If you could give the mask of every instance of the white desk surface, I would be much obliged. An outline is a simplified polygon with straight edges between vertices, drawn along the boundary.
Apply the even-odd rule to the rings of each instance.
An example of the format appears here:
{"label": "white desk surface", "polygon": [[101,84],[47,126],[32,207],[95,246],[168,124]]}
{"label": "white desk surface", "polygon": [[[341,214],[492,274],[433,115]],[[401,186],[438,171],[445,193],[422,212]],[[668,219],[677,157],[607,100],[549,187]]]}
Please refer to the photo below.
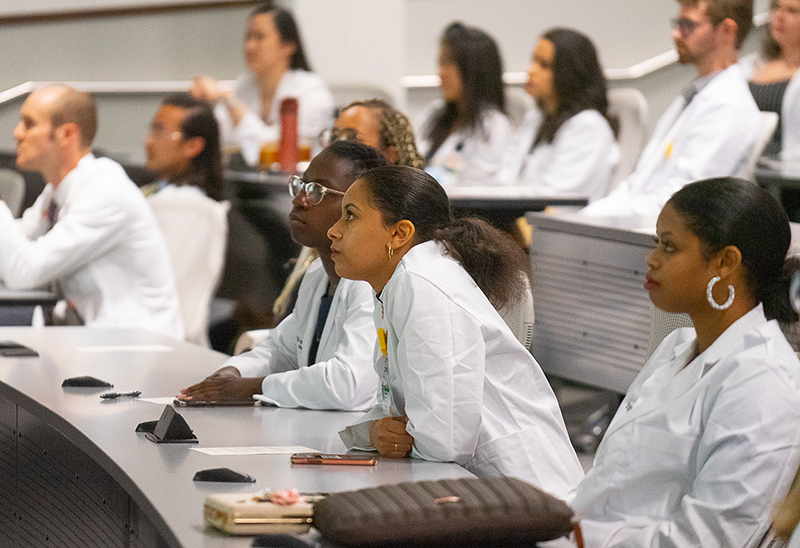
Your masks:
{"label": "white desk surface", "polygon": [[588,216],[578,212],[557,210],[553,213],[531,212],[526,214],[527,222],[534,227],[587,236],[595,238],[651,247],[653,246],[653,237],[656,231],[656,219],[642,216],[624,216],[620,217],[608,216]]}
{"label": "white desk surface", "polygon": [[[361,415],[357,412],[328,412],[267,407],[178,409],[199,439],[199,444],[154,444],[133,431],[139,422],[158,419],[164,406],[129,398],[105,401],[98,396],[105,391],[142,391],[142,398],[170,396],[220,367],[227,356],[204,348],[142,331],[61,327],[40,328],[0,328],[0,339],[21,342],[40,352],[40,358],[0,358],[0,395],[10,398],[57,430],[102,466],[125,489],[170,544],[207,547],[250,546],[251,537],[234,538],[202,527],[202,504],[208,494],[222,492],[251,492],[268,487],[277,489],[296,488],[306,492],[335,492],[389,483],[472,476],[457,464],[405,459],[401,460],[381,459],[376,467],[330,467],[290,465],[288,455],[210,456],[194,451],[190,447],[268,446],[300,445],[326,452],[345,452],[337,432]],[[200,469],[226,467],[255,476],[256,484],[195,483],[191,477]],[[113,389],[61,388],[63,378],[90,375],[115,384]]]}

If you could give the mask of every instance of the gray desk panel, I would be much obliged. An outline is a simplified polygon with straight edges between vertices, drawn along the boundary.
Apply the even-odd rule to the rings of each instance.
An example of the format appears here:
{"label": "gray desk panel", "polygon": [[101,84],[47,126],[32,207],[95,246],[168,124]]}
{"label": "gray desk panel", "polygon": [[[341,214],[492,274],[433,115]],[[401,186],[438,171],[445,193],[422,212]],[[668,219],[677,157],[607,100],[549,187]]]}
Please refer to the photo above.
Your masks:
{"label": "gray desk panel", "polygon": [[33,289],[27,290],[9,289],[0,279],[0,306],[17,306],[54,305],[58,299],[58,295],[54,292],[47,289]]}
{"label": "gray desk panel", "polygon": [[652,232],[641,228],[652,223],[638,219],[586,219],[577,215],[553,216],[530,214],[526,217],[534,229],[530,252],[534,275],[533,289],[536,314],[532,352],[546,372],[623,394],[645,362],[649,343],[650,319],[650,301],[643,286],[646,269],[646,257],[653,245]]}
{"label": "gray desk panel", "polygon": [[[144,332],[79,328],[1,328],[0,339],[12,339],[39,350],[40,358],[0,358],[0,417],[8,421],[15,402],[26,428],[42,439],[35,448],[58,447],[61,438],[91,460],[86,466],[96,465],[131,497],[130,526],[137,534],[135,544],[148,545],[163,541],[170,546],[249,546],[250,538],[237,539],[202,529],[202,503],[209,493],[237,491],[248,492],[267,487],[280,488],[298,487],[301,491],[340,491],[381,484],[449,477],[467,477],[471,475],[457,465],[410,460],[381,459],[376,467],[338,469],[334,467],[292,466],[287,455],[214,457],[190,450],[190,445],[155,445],[133,431],[139,422],[157,419],[164,407],[133,399],[103,401],[98,397],[102,389],[61,389],[61,381],[69,376],[92,375],[115,384],[114,391],[142,390],[142,397],[168,396],[217,369],[226,356],[209,350]],[[286,445],[301,445],[328,452],[345,451],[337,433],[361,414],[261,407],[249,408],[179,409],[200,440],[199,447]],[[191,482],[197,470],[226,466],[251,475],[258,479],[257,484],[208,484]],[[0,442],[13,439],[13,426],[0,426]],[[118,346],[152,345],[144,351],[113,349]],[[116,492],[112,484],[108,490],[111,497]],[[74,488],[70,479],[64,488]],[[160,344],[166,351],[151,347]],[[5,480],[0,473],[0,489]]]}

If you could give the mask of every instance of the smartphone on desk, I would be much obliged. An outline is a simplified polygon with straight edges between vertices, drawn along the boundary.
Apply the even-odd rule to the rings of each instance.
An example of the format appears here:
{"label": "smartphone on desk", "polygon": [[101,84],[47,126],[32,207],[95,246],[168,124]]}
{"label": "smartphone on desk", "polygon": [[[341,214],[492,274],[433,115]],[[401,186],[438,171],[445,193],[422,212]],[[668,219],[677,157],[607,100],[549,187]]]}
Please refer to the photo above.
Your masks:
{"label": "smartphone on desk", "polygon": [[349,465],[372,466],[377,465],[377,457],[370,455],[348,454],[334,454],[312,453],[296,453],[291,456],[291,464],[298,464],[327,465]]}

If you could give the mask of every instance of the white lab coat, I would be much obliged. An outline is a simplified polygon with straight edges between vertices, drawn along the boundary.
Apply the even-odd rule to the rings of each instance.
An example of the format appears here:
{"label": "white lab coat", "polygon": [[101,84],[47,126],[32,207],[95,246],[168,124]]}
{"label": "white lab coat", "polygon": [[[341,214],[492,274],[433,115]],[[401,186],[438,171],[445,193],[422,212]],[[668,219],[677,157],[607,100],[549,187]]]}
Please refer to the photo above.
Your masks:
{"label": "white lab coat", "polygon": [[800,527],[796,527],[788,542],[787,548],[800,548]]}
{"label": "white lab coat", "polygon": [[[504,156],[512,141],[513,129],[508,117],[498,110],[491,108],[483,112],[481,118],[481,128],[472,130],[464,129],[457,130],[450,134],[427,163],[426,171],[436,178],[442,186],[489,186],[495,184]],[[443,104],[440,99],[431,103],[420,116],[420,121],[415,125],[419,153],[426,158],[432,144],[426,136],[434,117]]]}
{"label": "white lab coat", "polygon": [[696,338],[693,327],[676,330],[663,341],[630,387],[596,454],[594,466],[579,486],[572,505],[581,522],[585,546],[747,547],[757,543],[769,525],[772,506],[785,495],[797,469],[800,446],[800,363],[775,321],[767,322],[760,304],[728,328],[705,352],[683,367],[694,353]]}
{"label": "white lab coat", "polygon": [[247,164],[254,165],[259,161],[261,143],[276,142],[280,140],[280,105],[284,99],[292,97],[298,99],[298,136],[314,144],[322,132],[333,124],[334,99],[323,79],[314,73],[302,70],[288,70],[283,75],[276,89],[267,120],[261,119],[261,103],[260,90],[252,73],[244,73],[237,78],[234,90],[235,96],[248,109],[238,125],[233,126],[227,107],[221,104],[216,106],[214,113],[219,123],[223,146],[239,146]]}
{"label": "white lab coat", "polygon": [[638,215],[650,217],[657,216],[671,195],[688,183],[707,178],[729,176],[744,177],[747,160],[754,147],[760,124],[760,115],[739,65],[735,63],[718,74],[687,104],[682,94],[675,100],[660,118],[648,143],[640,156],[635,169],[611,194],[581,210],[586,215]]}
{"label": "white lab coat", "polygon": [[[34,288],[57,280],[66,299],[73,303],[87,326],[141,328],[182,339],[184,331],[173,272],[166,244],[147,201],[119,164],[107,158],[95,158],[91,153],[84,156],[77,165],[55,188],[49,183],[32,206],[25,211],[21,219],[15,220],[4,202],[0,202],[0,277],[11,288]],[[53,199],[58,205],[57,222],[48,232],[47,209]]]}
{"label": "white lab coat", "polygon": [[501,184],[533,187],[541,196],[584,196],[593,201],[602,197],[607,193],[613,170],[619,160],[620,152],[609,123],[598,111],[591,109],[584,110],[571,117],[561,125],[550,143],[540,143],[531,151],[531,146],[544,119],[543,113],[537,109],[527,113],[515,139],[515,143],[508,151],[498,178]]}
{"label": "white lab coat", "polygon": [[[386,330],[387,338],[391,415],[408,417],[407,432],[415,438],[411,457],[435,461],[454,461],[479,476],[513,476],[529,482],[558,497],[564,497],[582,478],[583,472],[569,440],[556,398],[537,362],[519,342],[485,296],[458,262],[446,255],[442,243],[430,241],[415,246],[404,256],[382,292],[374,313],[376,326]],[[386,416],[380,395],[379,402],[368,414],[340,434],[348,447],[369,448],[369,422]],[[376,369],[381,376],[381,350],[376,346]]]}
{"label": "white lab coat", "polygon": [[[781,159],[798,161],[800,158],[800,69],[793,75],[785,91],[781,107]],[[757,67],[764,63],[764,59],[757,55],[752,55],[742,59],[741,63],[746,78],[750,79]]]}
{"label": "white lab coat", "polygon": [[281,407],[342,410],[365,410],[374,404],[378,381],[372,365],[371,354],[375,345],[376,335],[372,319],[373,305],[372,290],[366,282],[342,279],[336,288],[317,352],[316,363],[308,365],[310,348],[313,340],[321,297],[326,293],[329,280],[321,261],[317,259],[309,267],[300,286],[294,311],[279,324],[265,341],[250,351],[228,359],[224,365],[235,366],[245,378],[265,376],[262,386],[262,394],[254,397],[267,403]]}

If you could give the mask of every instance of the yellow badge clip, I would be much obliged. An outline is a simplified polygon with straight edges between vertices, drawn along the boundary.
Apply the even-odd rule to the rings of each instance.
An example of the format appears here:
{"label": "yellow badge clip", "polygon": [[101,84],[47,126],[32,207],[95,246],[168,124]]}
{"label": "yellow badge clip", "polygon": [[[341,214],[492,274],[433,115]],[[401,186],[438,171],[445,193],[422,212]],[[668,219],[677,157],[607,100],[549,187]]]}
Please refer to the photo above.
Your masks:
{"label": "yellow badge clip", "polygon": [[387,354],[387,336],[386,332],[382,327],[377,330],[379,345],[382,353],[385,357]]}

